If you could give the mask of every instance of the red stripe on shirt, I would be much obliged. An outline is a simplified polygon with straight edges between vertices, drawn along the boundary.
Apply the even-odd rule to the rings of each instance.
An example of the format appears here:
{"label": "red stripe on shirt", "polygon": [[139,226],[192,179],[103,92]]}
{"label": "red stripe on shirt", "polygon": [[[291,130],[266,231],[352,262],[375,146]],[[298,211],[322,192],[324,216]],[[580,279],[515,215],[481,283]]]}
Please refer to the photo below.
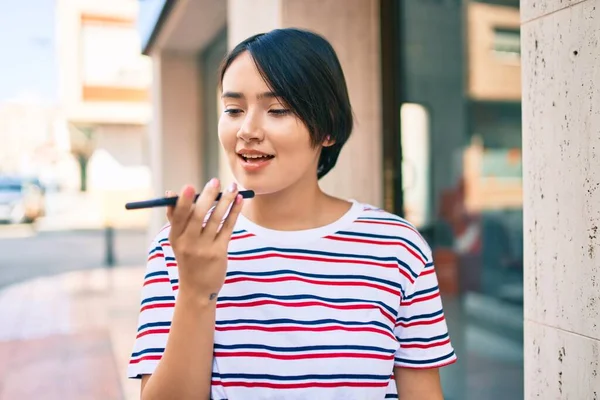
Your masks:
{"label": "red stripe on shirt", "polygon": [[157,258],[164,258],[164,254],[162,253],[156,253],[152,255],[148,258],[147,262],[148,261],[150,261]]}
{"label": "red stripe on shirt", "polygon": [[233,236],[229,239],[232,240],[237,240],[252,237],[255,235],[251,233],[248,233],[243,235],[237,236]]}
{"label": "red stripe on shirt", "polygon": [[431,295],[419,298],[412,299],[405,301],[401,301],[401,306],[405,306],[413,304],[430,300],[440,296],[440,292],[437,292]]}
{"label": "red stripe on shirt", "polygon": [[224,352],[218,351],[213,353],[215,357],[241,357],[264,358],[283,360],[317,359],[332,358],[354,358],[367,359],[390,360],[394,359],[394,354],[376,354],[343,352],[323,353],[295,354],[274,354],[270,353],[253,351],[231,352]]}
{"label": "red stripe on shirt", "polygon": [[355,243],[374,244],[392,246],[400,246],[404,248],[412,255],[420,261],[424,266],[426,263],[421,257],[418,253],[402,242],[390,242],[380,241],[365,239],[361,239],[341,237],[333,236],[326,236],[327,239],[339,241],[350,242]]}
{"label": "red stripe on shirt", "polygon": [[388,381],[382,382],[349,382],[345,381],[331,382],[317,382],[295,383],[281,383],[259,382],[233,381],[228,381],[226,382],[214,380],[210,384],[214,386],[233,387],[244,387],[251,388],[255,387],[277,389],[293,389],[312,388],[319,387],[324,388],[347,387],[387,387],[389,383]]}
{"label": "red stripe on shirt", "polygon": [[365,304],[353,305],[338,305],[319,302],[315,301],[295,302],[291,303],[269,300],[259,300],[255,301],[242,303],[223,303],[217,304],[217,308],[241,307],[242,308],[266,305],[276,305],[286,307],[304,307],[319,306],[329,308],[344,310],[376,309],[379,309],[380,311],[386,318],[395,323],[395,318],[389,315],[378,307],[374,305]]}
{"label": "red stripe on shirt", "polygon": [[141,338],[141,337],[153,334],[168,334],[170,331],[170,329],[166,328],[167,329],[163,328],[164,329],[152,329],[144,331],[140,333],[135,337],[137,338]]}
{"label": "red stripe on shirt", "polygon": [[150,309],[161,308],[171,308],[175,307],[175,303],[161,303],[157,304],[151,304],[145,305],[141,308],[140,312]]}
{"label": "red stripe on shirt", "polygon": [[298,277],[289,277],[267,278],[241,277],[237,278],[231,278],[226,280],[225,283],[230,284],[240,282],[256,282],[271,283],[291,281],[295,281],[319,285],[336,286],[356,286],[369,287],[385,291],[399,297],[400,293],[398,290],[375,284],[366,282],[330,281],[321,281]]}
{"label": "red stripe on shirt", "polygon": [[441,342],[437,342],[425,344],[402,344],[401,347],[406,349],[411,348],[427,349],[437,347],[439,347],[447,344],[450,343],[450,339],[447,339]]}
{"label": "red stripe on shirt", "polygon": [[156,283],[170,283],[170,282],[169,278],[154,278],[156,279],[151,279],[144,282],[143,286],[145,286]]}
{"label": "red stripe on shirt", "polygon": [[407,323],[401,322],[395,325],[398,327],[398,326],[406,328],[409,327],[424,325],[432,325],[442,321],[445,319],[444,316],[431,320],[416,321]]}
{"label": "red stripe on shirt", "polygon": [[238,325],[234,326],[226,326],[228,327],[219,326],[215,327],[217,331],[225,331],[248,330],[271,332],[317,332],[336,331],[338,330],[352,332],[371,332],[381,334],[390,338],[396,340],[395,336],[391,333],[380,329],[365,327],[355,327],[333,326],[314,327],[298,326],[278,326],[272,327],[253,325]]}

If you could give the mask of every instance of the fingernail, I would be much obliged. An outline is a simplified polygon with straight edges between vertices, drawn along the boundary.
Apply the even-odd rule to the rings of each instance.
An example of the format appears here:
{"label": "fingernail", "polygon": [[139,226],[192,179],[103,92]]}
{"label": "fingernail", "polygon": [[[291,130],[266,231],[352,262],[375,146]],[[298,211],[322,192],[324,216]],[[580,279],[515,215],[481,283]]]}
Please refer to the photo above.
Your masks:
{"label": "fingernail", "polygon": [[212,178],[207,184],[207,186],[212,186],[213,188],[217,188],[219,185],[219,180],[216,178]]}
{"label": "fingernail", "polygon": [[239,194],[236,196],[235,203],[237,204],[241,203],[243,199],[243,196]]}
{"label": "fingernail", "polygon": [[236,191],[237,187],[237,184],[234,182],[230,184],[227,190],[232,193]]}
{"label": "fingernail", "polygon": [[189,186],[187,187],[186,187],[184,191],[184,195],[188,198],[192,198],[195,194],[195,191],[193,187]]}

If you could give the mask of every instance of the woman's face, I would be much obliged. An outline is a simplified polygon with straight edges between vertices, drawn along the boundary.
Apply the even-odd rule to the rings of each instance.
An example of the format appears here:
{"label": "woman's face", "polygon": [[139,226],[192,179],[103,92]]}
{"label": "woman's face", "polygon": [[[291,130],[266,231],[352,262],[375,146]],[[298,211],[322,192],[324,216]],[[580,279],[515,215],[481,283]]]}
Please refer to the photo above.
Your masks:
{"label": "woman's face", "polygon": [[307,179],[316,181],[316,173],[320,149],[311,145],[309,132],[304,123],[300,120],[272,93],[260,74],[249,53],[244,51],[231,63],[224,75],[222,85],[222,112],[218,127],[219,138],[227,156],[232,171],[237,181],[242,187],[254,190],[257,195],[278,192],[302,180]]}

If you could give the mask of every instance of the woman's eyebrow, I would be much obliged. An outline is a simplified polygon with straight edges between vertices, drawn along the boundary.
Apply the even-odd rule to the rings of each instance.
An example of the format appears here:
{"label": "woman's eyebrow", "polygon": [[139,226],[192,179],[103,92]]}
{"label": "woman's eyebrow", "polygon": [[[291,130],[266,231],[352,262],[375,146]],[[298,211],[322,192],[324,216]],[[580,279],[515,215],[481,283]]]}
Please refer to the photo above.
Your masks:
{"label": "woman's eyebrow", "polygon": [[[245,97],[243,93],[238,92],[234,92],[228,91],[229,92],[224,92],[221,97],[222,98],[239,99],[245,99]],[[260,100],[266,98],[276,98],[278,97],[275,93],[271,92],[265,92],[261,93],[256,96],[258,100]]]}
{"label": "woman's eyebrow", "polygon": [[245,98],[243,97],[245,96],[241,93],[237,92],[224,92],[221,97],[222,98],[241,99]]}
{"label": "woman's eyebrow", "polygon": [[264,92],[258,95],[257,94],[257,99],[260,100],[266,98],[275,98],[280,97],[275,94],[276,93],[270,92]]}

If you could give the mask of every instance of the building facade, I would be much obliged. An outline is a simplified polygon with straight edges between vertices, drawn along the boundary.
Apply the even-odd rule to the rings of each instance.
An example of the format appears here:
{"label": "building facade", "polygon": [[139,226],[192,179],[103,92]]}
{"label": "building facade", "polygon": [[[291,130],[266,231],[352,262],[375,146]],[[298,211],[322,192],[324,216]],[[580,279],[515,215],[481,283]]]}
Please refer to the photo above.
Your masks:
{"label": "building facade", "polygon": [[[217,72],[220,61],[231,48],[249,36],[281,27],[307,28],[324,35],[336,49],[345,72],[357,123],[353,136],[342,153],[337,167],[322,182],[323,189],[338,196],[358,199],[400,214],[416,224],[432,244],[451,335],[460,358],[459,363],[443,370],[442,376],[447,399],[508,399],[533,398],[533,392],[544,392],[531,385],[524,391],[524,362],[530,374],[539,364],[525,363],[524,354],[532,358],[531,337],[525,336],[528,352],[524,352],[524,272],[532,266],[524,261],[528,250],[523,244],[532,244],[532,233],[523,228],[523,198],[529,199],[523,180],[522,127],[522,68],[535,68],[522,65],[521,43],[531,46],[530,36],[521,40],[522,13],[533,13],[533,1],[520,6],[517,0],[471,1],[395,0],[173,0],[144,1],[139,28],[143,35],[143,52],[151,57],[153,69],[152,104],[153,119],[150,130],[150,157],[155,195],[180,188],[185,183],[200,185],[214,175],[227,182],[232,179],[220,150],[217,135],[218,108]],[[165,220],[160,209],[152,218],[151,236]],[[549,391],[543,398],[562,398],[559,392]],[[527,308],[539,308],[531,296]],[[558,7],[543,6],[550,12]]]}
{"label": "building facade", "polygon": [[148,152],[148,129],[151,113],[150,97],[151,75],[151,64],[149,58],[139,53],[141,43],[137,25],[139,10],[138,2],[134,0],[56,0],[58,70],[59,74],[59,95],[62,115],[71,153],[80,170],[78,184],[82,191],[88,192],[99,213],[100,223],[109,223],[113,225],[132,225],[146,227],[149,213],[125,213],[121,204],[127,200],[147,197],[150,193],[151,183]]}

